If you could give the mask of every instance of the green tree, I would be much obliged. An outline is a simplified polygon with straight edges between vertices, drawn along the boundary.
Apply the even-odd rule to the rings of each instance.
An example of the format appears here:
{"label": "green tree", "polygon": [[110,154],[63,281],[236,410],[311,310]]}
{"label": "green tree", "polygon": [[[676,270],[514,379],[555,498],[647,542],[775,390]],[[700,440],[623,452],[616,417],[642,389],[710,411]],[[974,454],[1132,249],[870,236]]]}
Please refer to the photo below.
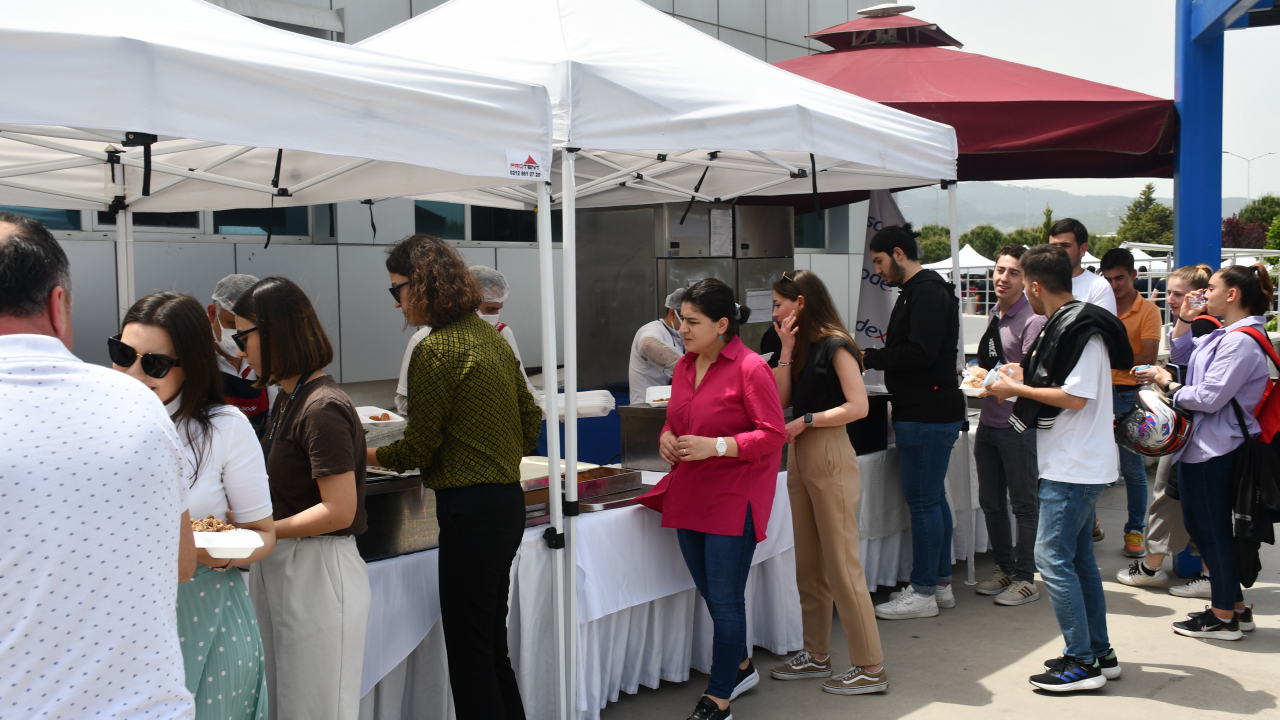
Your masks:
{"label": "green tree", "polygon": [[1244,224],[1259,222],[1270,228],[1273,224],[1276,216],[1280,214],[1280,198],[1272,194],[1264,194],[1243,207],[1236,216]]}
{"label": "green tree", "polygon": [[1089,252],[1100,259],[1109,251],[1120,246],[1120,241],[1118,237],[1114,235],[1110,236],[1103,236],[1094,234],[1090,234],[1088,243],[1089,245]]}
{"label": "green tree", "polygon": [[950,257],[950,231],[948,227],[937,224],[926,224],[919,229],[920,235],[918,239],[923,252],[922,263],[933,263]]}
{"label": "green tree", "polygon": [[1006,242],[1020,244],[1029,247],[1039,244],[1043,244],[1043,229],[1039,227],[1029,228],[1018,228],[1006,234]]}
{"label": "green tree", "polygon": [[970,245],[981,255],[989,259],[995,259],[997,252],[1007,241],[1004,233],[990,224],[982,224],[974,227],[959,238],[959,246]]}
{"label": "green tree", "polygon": [[1053,211],[1047,202],[1044,213],[1044,220],[1041,227],[1040,240],[1038,244],[1047,243],[1050,237],[1049,232],[1054,223]]}
{"label": "green tree", "polygon": [[1121,219],[1119,228],[1116,234],[1117,244],[1129,242],[1144,243],[1153,243],[1171,245],[1173,237],[1173,212],[1170,207],[1158,202],[1154,196],[1154,184],[1148,183],[1137,198],[1128,206],[1125,217]]}

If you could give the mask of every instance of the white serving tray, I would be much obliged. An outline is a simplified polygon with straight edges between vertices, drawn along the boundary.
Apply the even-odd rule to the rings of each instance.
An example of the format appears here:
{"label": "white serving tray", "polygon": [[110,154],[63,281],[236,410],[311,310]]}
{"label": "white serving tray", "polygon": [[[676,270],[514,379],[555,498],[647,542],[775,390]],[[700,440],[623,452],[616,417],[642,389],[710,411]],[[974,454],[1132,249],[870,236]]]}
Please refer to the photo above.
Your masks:
{"label": "white serving tray", "polygon": [[646,403],[653,407],[667,407],[672,390],[672,386],[653,386],[646,389]]}
{"label": "white serving tray", "polygon": [[251,530],[238,528],[232,531],[222,532],[193,532],[196,547],[205,549],[211,557],[222,559],[231,559],[250,557],[254,550],[263,546],[262,536]]}
{"label": "white serving tray", "polygon": [[[393,430],[407,427],[407,420],[393,412],[385,409],[373,406],[360,406],[356,409],[363,427],[367,430],[377,429],[382,430]],[[370,420],[370,416],[380,416],[385,413],[392,419],[385,421]]]}

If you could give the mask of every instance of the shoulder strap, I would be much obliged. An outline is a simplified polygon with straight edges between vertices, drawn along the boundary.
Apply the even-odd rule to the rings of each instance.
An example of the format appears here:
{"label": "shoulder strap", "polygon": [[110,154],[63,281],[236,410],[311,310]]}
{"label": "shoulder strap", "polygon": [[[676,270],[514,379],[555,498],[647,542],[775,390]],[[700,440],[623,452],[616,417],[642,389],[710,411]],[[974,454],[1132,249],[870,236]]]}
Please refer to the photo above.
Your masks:
{"label": "shoulder strap", "polygon": [[1209,322],[1219,328],[1223,327],[1221,321],[1217,317],[1207,314],[1204,314],[1197,316],[1193,322],[1203,320]]}
{"label": "shoulder strap", "polygon": [[1241,332],[1253,337],[1274,365],[1280,368],[1280,355],[1277,354],[1268,336],[1254,327],[1241,327],[1230,332]]}

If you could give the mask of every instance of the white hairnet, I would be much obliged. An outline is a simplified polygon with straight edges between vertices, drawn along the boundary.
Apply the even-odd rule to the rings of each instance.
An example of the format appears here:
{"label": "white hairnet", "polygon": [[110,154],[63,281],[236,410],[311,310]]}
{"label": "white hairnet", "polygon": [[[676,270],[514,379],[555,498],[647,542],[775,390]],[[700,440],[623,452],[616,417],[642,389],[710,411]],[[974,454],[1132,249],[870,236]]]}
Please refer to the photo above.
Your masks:
{"label": "white hairnet", "polygon": [[477,265],[471,267],[470,270],[477,282],[484,302],[505,302],[509,295],[509,286],[505,277],[502,273],[491,267]]}
{"label": "white hairnet", "polygon": [[665,300],[664,307],[679,310],[682,304],[683,298],[687,291],[687,287],[680,287],[668,295]]}
{"label": "white hairnet", "polygon": [[246,274],[232,274],[219,281],[215,287],[212,297],[212,303],[231,313],[235,304],[241,296],[260,280],[256,277]]}

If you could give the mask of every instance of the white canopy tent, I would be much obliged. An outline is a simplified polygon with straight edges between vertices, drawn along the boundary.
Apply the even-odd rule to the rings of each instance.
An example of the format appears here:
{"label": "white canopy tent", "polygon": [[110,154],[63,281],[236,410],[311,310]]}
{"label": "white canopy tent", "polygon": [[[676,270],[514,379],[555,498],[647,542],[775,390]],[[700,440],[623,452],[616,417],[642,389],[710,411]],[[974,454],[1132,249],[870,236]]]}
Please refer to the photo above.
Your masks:
{"label": "white canopy tent", "polygon": [[11,69],[0,104],[0,204],[117,212],[117,283],[121,315],[134,302],[131,213],[305,205],[524,183],[550,160],[550,100],[542,87],[384,55],[275,29],[199,0],[0,0],[0,58]]}
{"label": "white canopy tent", "polygon": [[[722,43],[636,0],[454,0],[361,43],[363,48],[545,85],[551,96],[555,147],[562,151],[552,167],[562,180],[557,194],[549,183],[437,195],[432,199],[521,208],[563,207],[563,268],[566,410],[564,467],[577,467],[577,436],[574,392],[577,388],[575,214],[576,206],[611,206],[683,201],[726,202],[748,195],[787,195],[817,191],[889,189],[933,184],[955,178],[957,143],[951,128],[868,101],[780,70]],[[559,553],[554,563],[559,577],[567,577],[567,593],[557,586],[557,620],[569,619],[567,632],[558,626],[557,637],[565,638],[571,677],[558,676],[557,709],[562,718],[575,716],[577,659],[576,570],[566,573]],[[537,221],[541,256],[544,367],[556,367],[550,212],[539,212]],[[558,483],[551,483],[551,540],[558,543],[565,525]],[[576,483],[569,482],[564,496],[570,508],[566,546],[575,558],[572,509],[578,500]],[[558,456],[559,428],[548,423],[548,453]],[[547,417],[556,417],[556,393],[547,392]]]}
{"label": "white canopy tent", "polygon": [[[995,262],[981,255],[968,244],[960,248],[958,263],[954,263],[952,257],[936,262],[923,265],[924,268],[942,272],[949,277],[955,268],[963,271],[978,270],[984,276],[986,271],[995,267]],[[975,273],[966,272],[967,276]]]}

